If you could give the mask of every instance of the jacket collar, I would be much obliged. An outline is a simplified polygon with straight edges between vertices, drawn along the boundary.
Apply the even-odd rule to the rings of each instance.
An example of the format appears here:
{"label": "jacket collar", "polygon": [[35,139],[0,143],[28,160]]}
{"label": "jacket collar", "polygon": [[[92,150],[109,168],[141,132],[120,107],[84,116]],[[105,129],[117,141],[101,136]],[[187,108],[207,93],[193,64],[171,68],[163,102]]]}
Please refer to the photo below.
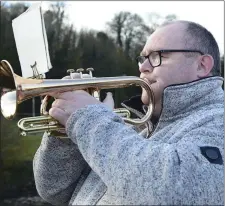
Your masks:
{"label": "jacket collar", "polygon": [[[212,76],[214,77],[209,77],[191,82],[190,83],[171,85],[164,89],[162,105],[162,109],[160,117],[160,120],[164,120],[174,118],[178,118],[179,116],[189,112],[203,104],[207,104],[207,102],[212,101],[221,101],[221,94],[223,95],[222,85],[223,83],[223,78],[219,76]],[[129,108],[133,108],[133,112],[135,113],[135,111],[144,115],[145,111],[144,106],[141,100],[141,95],[131,97],[129,100],[125,100],[121,105],[126,106]],[[155,124],[156,120],[154,117],[152,119]]]}
{"label": "jacket collar", "polygon": [[188,113],[204,105],[211,103],[221,102],[221,99],[223,99],[223,89],[222,91],[223,78],[218,76],[212,76],[214,77],[209,77],[191,82],[183,84],[179,84],[168,86],[170,87],[165,88],[163,96],[163,105],[160,117],[161,120],[171,119],[175,119],[180,117],[180,115],[184,116],[185,114],[188,115]]}

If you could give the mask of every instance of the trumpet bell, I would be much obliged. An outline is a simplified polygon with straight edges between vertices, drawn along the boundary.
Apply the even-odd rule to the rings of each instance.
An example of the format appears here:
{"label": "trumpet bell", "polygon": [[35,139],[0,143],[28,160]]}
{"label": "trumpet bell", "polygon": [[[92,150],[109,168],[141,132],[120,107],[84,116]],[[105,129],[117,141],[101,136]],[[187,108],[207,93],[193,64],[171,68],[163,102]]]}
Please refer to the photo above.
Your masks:
{"label": "trumpet bell", "polygon": [[13,70],[11,66],[6,60],[2,60],[0,64],[0,78],[1,98],[1,112],[6,119],[13,119],[16,113],[17,107],[17,94],[15,80],[13,74]]}

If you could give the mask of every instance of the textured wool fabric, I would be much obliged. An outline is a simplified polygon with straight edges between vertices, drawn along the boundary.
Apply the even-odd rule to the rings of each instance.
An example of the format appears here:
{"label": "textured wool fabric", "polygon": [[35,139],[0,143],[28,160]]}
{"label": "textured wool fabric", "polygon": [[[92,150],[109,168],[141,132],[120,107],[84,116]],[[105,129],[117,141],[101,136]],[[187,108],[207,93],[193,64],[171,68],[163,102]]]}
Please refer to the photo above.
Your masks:
{"label": "textured wool fabric", "polygon": [[[57,205],[140,205],[224,205],[224,168],[223,164],[224,154],[224,94],[222,88],[222,77],[211,77],[186,84],[169,86],[164,90],[163,103],[163,109],[157,125],[153,133],[149,139],[145,139],[146,130],[139,134],[131,127],[125,124],[121,118],[112,112],[104,105],[92,105],[78,110],[71,115],[67,123],[66,128],[70,140],[62,140],[44,135],[42,142],[34,158],[34,174],[37,190],[40,196],[47,201]],[[222,157],[220,161],[212,161],[202,152],[205,147],[218,148],[217,156]]]}

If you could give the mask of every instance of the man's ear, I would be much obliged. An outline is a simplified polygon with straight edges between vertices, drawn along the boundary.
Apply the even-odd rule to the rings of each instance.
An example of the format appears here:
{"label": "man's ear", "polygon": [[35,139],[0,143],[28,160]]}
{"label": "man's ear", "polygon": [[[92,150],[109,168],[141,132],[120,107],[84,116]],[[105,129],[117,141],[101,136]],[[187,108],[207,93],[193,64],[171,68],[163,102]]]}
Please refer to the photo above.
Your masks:
{"label": "man's ear", "polygon": [[211,72],[214,65],[214,60],[212,56],[210,55],[202,55],[199,60],[199,63],[197,71],[197,76],[200,78],[206,77],[209,76],[209,75]]}

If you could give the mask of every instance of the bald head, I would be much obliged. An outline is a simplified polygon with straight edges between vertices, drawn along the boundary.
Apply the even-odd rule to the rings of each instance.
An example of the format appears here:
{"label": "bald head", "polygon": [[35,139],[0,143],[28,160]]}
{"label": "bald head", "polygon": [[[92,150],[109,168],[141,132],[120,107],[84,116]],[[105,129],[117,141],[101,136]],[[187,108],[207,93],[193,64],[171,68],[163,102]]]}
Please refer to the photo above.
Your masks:
{"label": "bald head", "polygon": [[187,26],[181,23],[175,23],[160,27],[157,29],[155,31],[152,35],[148,38],[147,43],[144,48],[141,54],[142,55],[148,55],[151,51],[156,50],[175,49],[184,49],[185,44],[184,39],[184,35],[186,31],[186,28]]}
{"label": "bald head", "polygon": [[187,27],[188,25],[184,23],[180,22],[175,22],[159,27],[155,32],[158,34],[156,35],[161,34],[158,36],[164,36],[167,43],[165,42],[169,47],[167,48],[172,49],[183,49],[186,44],[186,37],[185,39]]}
{"label": "bald head", "polygon": [[[183,21],[179,20],[181,21],[175,21],[167,22],[163,24],[158,28],[159,30],[164,29],[168,29],[172,35],[176,37],[178,41],[182,41],[183,49],[190,49],[199,50],[203,52],[204,54],[208,54],[212,56],[214,60],[214,66],[212,70],[212,74],[215,75],[221,75],[221,71],[220,54],[218,45],[215,39],[211,33],[207,29],[200,25],[196,23],[188,21]],[[190,53],[186,53],[185,55],[190,55]],[[175,34],[178,33],[180,34]]]}

